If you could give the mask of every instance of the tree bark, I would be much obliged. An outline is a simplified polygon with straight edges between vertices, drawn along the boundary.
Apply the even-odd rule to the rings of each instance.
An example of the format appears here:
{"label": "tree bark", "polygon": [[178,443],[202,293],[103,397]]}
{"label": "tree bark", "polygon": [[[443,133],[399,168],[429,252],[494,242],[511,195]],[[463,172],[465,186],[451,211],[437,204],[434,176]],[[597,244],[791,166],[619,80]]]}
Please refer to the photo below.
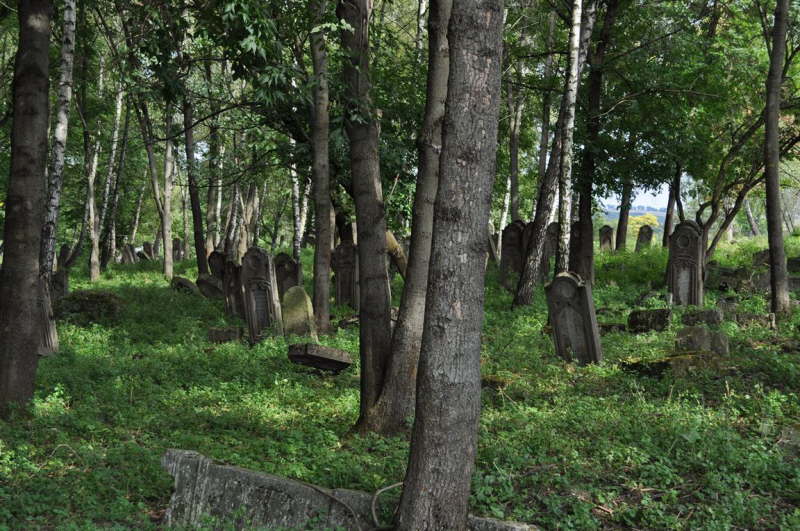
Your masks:
{"label": "tree bark", "polygon": [[783,235],[781,224],[782,211],[780,193],[779,167],[780,163],[780,134],[779,129],[781,94],[781,87],[783,80],[783,69],[786,50],[786,38],[789,0],[777,0],[774,16],[774,25],[772,33],[772,49],[770,55],[770,67],[766,85],[765,134],[765,162],[767,227],[770,255],[770,272],[772,297],[771,308],[776,315],[787,314],[790,310],[790,303],[787,266]]}
{"label": "tree bark", "polygon": [[0,273],[0,385],[0,414],[5,415],[12,404],[26,404],[33,396],[39,351],[46,324],[42,316],[43,311],[49,311],[49,298],[43,302],[40,298],[41,288],[47,286],[40,274],[40,258],[45,194],[45,175],[47,160],[47,132],[49,117],[49,53],[51,2],[46,0],[20,0],[18,4],[19,38],[12,85],[13,111],[10,172],[7,187],[4,230],[4,263]]}
{"label": "tree bark", "polygon": [[754,237],[760,236],[760,230],[758,226],[757,220],[753,214],[751,206],[749,200],[745,199],[744,201],[744,205],[749,226],[751,231],[751,235]]}
{"label": "tree bark", "polygon": [[139,225],[141,213],[141,209],[147,182],[147,175],[145,175],[145,179],[141,185],[137,200],[136,205],[134,212],[134,217],[132,225],[129,239],[129,243],[134,244],[136,237]]}
{"label": "tree bark", "polygon": [[[188,95],[185,95],[183,103],[183,113],[185,148],[187,163],[187,176],[191,208],[194,245],[199,275],[209,274],[209,268],[206,251],[207,251],[203,225],[203,218],[197,181],[196,172],[193,119],[193,105]],[[209,203],[208,208],[212,208],[213,204]]]}
{"label": "tree bark", "polygon": [[[550,119],[552,100],[551,92],[547,89],[542,96],[541,124],[538,163],[538,174],[540,183],[544,182],[547,169],[547,156],[550,132]],[[546,41],[546,46],[548,51],[552,49],[554,40],[556,17],[556,11],[551,8],[548,18],[548,31]],[[553,74],[554,66],[554,55],[549,53],[545,59],[544,72],[544,79],[549,81]],[[535,215],[535,208],[536,202],[534,202],[534,211],[531,216]]]}
{"label": "tree bark", "polygon": [[439,163],[442,141],[442,130],[447,92],[449,69],[449,50],[447,32],[453,0],[431,0],[429,8],[428,30],[429,48],[425,115],[418,142],[419,169],[414,204],[409,258],[400,308],[392,339],[392,352],[383,389],[371,419],[375,422],[374,429],[385,434],[402,430],[413,413],[415,404],[417,369],[425,320],[425,312],[430,260],[434,210],[439,178]]}
{"label": "tree bark", "polygon": [[40,255],[40,264],[43,277],[49,279],[52,274],[52,266],[55,256],[57,226],[63,182],[66,146],[68,134],[69,115],[73,89],[73,74],[76,24],[76,0],[65,0],[63,7],[63,17],[64,21],[60,60],[60,76],[57,99],[56,122],[51,153],[51,163],[47,177],[48,181],[47,199],[45,215],[45,221],[42,234],[42,247]]}
{"label": "tree bark", "polygon": [[103,240],[101,258],[101,269],[106,269],[108,262],[115,260],[116,248],[116,221],[119,202],[120,188],[120,181],[124,173],[129,135],[130,106],[126,105],[125,117],[122,140],[120,150],[119,161],[116,168],[113,190]]}
{"label": "tree bark", "polygon": [[369,67],[369,24],[372,8],[372,0],[338,0],[337,16],[349,24],[352,30],[344,29],[340,33],[345,56],[343,72],[348,94],[345,127],[350,144],[350,162],[357,223],[360,299],[360,347],[361,369],[360,415],[357,427],[369,426],[370,410],[377,400],[383,385],[391,344],[389,280],[386,259],[386,223],[378,151],[378,125],[370,94]]}
{"label": "tree bark", "polygon": [[508,83],[508,102],[511,115],[509,134],[509,147],[510,169],[509,177],[510,183],[510,206],[511,220],[514,221],[521,219],[519,205],[520,205],[519,188],[519,146],[521,125],[524,107],[524,100],[521,94],[514,94],[512,83]]}
{"label": "tree bark", "polygon": [[673,185],[670,183],[669,190],[669,195],[665,219],[663,231],[664,229],[662,240],[662,246],[666,248],[669,244],[669,237],[673,229],[674,221],[675,199],[675,191]]}
{"label": "tree bark", "polygon": [[627,238],[629,219],[632,202],[633,183],[629,180],[624,180],[621,198],[619,216],[617,227],[615,247],[616,251],[624,251],[627,247]]}
{"label": "tree bark", "polygon": [[[327,334],[330,330],[330,300],[331,246],[326,243],[331,240],[333,233],[331,218],[329,151],[329,129],[330,125],[329,108],[328,61],[326,40],[323,31],[316,31],[311,34],[311,50],[314,78],[311,144],[312,144],[312,174],[315,211],[315,226],[314,281],[313,304],[317,331],[322,334]],[[317,24],[326,18],[327,0],[318,0],[315,6]]]}
{"label": "tree bark", "polygon": [[417,405],[408,466],[400,505],[397,530],[465,529],[476,449],[480,405],[480,357],[484,299],[484,281],[492,185],[495,172],[502,50],[503,0],[460,0],[454,3],[449,28],[450,68],[439,187],[434,212],[434,230],[430,264],[426,317],[419,368]]}

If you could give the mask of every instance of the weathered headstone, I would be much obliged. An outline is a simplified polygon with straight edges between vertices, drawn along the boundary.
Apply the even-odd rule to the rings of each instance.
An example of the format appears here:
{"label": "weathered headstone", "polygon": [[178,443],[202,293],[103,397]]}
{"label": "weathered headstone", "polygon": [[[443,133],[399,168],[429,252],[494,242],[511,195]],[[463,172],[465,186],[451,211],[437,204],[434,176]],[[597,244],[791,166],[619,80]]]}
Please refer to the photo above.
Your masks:
{"label": "weathered headstone", "polygon": [[636,243],[635,250],[637,252],[641,252],[642,250],[651,246],[653,234],[653,229],[648,225],[643,225],[639,230]]}
{"label": "weathered headstone", "polygon": [[500,281],[505,287],[510,287],[514,280],[514,276],[521,274],[525,257],[525,243],[524,239],[525,223],[517,219],[502,230],[500,274]]}
{"label": "weathered headstone", "polygon": [[343,242],[334,250],[331,260],[331,265],[335,275],[334,282],[336,303],[340,305],[348,305],[357,310],[359,303],[358,278],[358,265],[357,250],[356,246],[348,242]]}
{"label": "weathered headstone", "polygon": [[582,364],[594,363],[602,361],[602,352],[591,287],[573,273],[561,273],[545,288],[557,355],[568,361],[577,361]]}
{"label": "weathered headstone", "polygon": [[175,276],[171,281],[170,285],[172,289],[188,294],[195,295],[200,295],[201,293],[197,285],[190,280],[183,277]]}
{"label": "weathered headstone", "polygon": [[349,353],[345,351],[313,343],[291,344],[288,350],[288,358],[294,363],[313,367],[318,369],[331,371],[337,373],[347,368],[353,363]]}
{"label": "weathered headstone", "polygon": [[225,264],[224,274],[222,282],[225,304],[225,310],[228,315],[245,318],[243,287],[241,280],[241,266],[239,266],[231,260],[227,260]]}
{"label": "weathered headstone", "polygon": [[315,342],[319,341],[317,333],[312,301],[302,286],[293,286],[287,290],[282,299],[282,313],[284,329],[284,335],[289,335],[310,336]]}
{"label": "weathered headstone", "polygon": [[274,257],[275,269],[278,285],[279,295],[282,300],[286,292],[292,287],[298,285],[298,271],[299,265],[292,257],[285,253],[280,253]]}
{"label": "weathered headstone", "polygon": [[142,249],[147,260],[154,260],[156,256],[155,250],[153,244],[150,242],[144,242],[143,245],[143,249]]}
{"label": "weathered headstone", "polygon": [[719,355],[729,355],[729,343],[728,338],[724,333],[710,330],[702,326],[690,326],[678,331],[676,338],[676,349],[678,352],[691,353],[713,353]]}
{"label": "weathered headstone", "polygon": [[244,292],[244,316],[248,325],[250,341],[256,343],[262,340],[266,329],[273,327],[276,334],[283,334],[283,320],[273,259],[263,250],[253,246],[247,251],[242,260],[240,275],[240,283]]}
{"label": "weathered headstone", "polygon": [[216,250],[209,254],[208,258],[209,268],[212,275],[217,278],[221,280],[224,278],[224,274],[226,258],[224,253]]}
{"label": "weathered headstone", "polygon": [[604,251],[608,251],[613,250],[613,237],[614,231],[612,227],[608,225],[603,225],[599,230],[599,234],[600,250]]}
{"label": "weathered headstone", "polygon": [[219,299],[224,298],[224,287],[221,280],[211,275],[203,274],[198,277],[196,284],[199,290],[204,297],[214,299]]}
{"label": "weathered headstone", "polygon": [[673,294],[673,304],[703,306],[703,288],[704,246],[701,228],[695,222],[688,220],[678,224],[670,238],[669,249],[668,276],[668,291]]}
{"label": "weathered headstone", "polygon": [[630,313],[628,319],[628,328],[631,332],[638,333],[653,331],[663,331],[668,327],[671,316],[671,310],[667,309],[647,309],[645,310],[635,310]]}
{"label": "weathered headstone", "polygon": [[790,273],[796,273],[794,274],[800,273],[800,257],[787,258],[787,271]]}
{"label": "weathered headstone", "polygon": [[751,313],[738,313],[733,316],[738,324],[741,326],[749,326],[753,325],[760,326],[773,330],[777,329],[776,317],[774,313],[761,314]]}

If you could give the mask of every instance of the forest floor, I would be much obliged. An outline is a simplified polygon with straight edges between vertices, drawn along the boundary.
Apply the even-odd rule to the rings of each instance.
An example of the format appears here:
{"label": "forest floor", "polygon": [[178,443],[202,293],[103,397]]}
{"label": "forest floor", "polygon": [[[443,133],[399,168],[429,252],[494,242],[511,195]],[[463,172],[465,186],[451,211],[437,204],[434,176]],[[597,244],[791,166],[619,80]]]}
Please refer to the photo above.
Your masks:
{"label": "forest floor", "polygon": [[[793,346],[800,337],[800,309],[775,331],[725,322],[721,328],[731,337],[731,355],[713,366],[649,375],[625,369],[629,359],[657,359],[672,351],[682,310],[675,310],[668,331],[637,334],[616,331],[602,336],[605,362],[584,368],[558,360],[546,330],[547,314],[541,289],[533,307],[510,311],[511,296],[498,285],[494,265],[489,271],[482,357],[483,393],[478,462],[473,481],[471,511],[476,514],[532,523],[547,529],[659,529],[800,528],[800,353]],[[295,478],[328,487],[346,487],[372,492],[403,479],[408,449],[407,437],[357,436],[348,432],[358,416],[358,364],[336,376],[324,375],[288,362],[286,338],[271,338],[252,348],[243,343],[212,344],[207,341],[207,328],[233,322],[224,315],[222,304],[171,290],[154,263],[113,267],[93,286],[80,271],[73,274],[72,289],[110,290],[125,301],[118,321],[97,323],[59,322],[61,353],[40,362],[33,413],[0,423],[0,529],[156,528],[171,495],[172,480],[158,462],[167,447],[194,450],[221,462]],[[658,247],[641,254],[598,254],[595,294],[599,322],[624,322],[641,295],[653,291],[660,295],[645,302],[645,307],[664,307],[666,251]],[[717,258],[724,265],[750,265],[753,252],[767,245],[756,240],[720,249]],[[321,342],[358,354],[358,330],[343,329]],[[768,313],[765,296],[754,296],[741,303],[751,312]],[[176,274],[196,278],[189,261],[178,264]],[[790,257],[800,256],[800,238],[787,241]],[[719,293],[708,292],[706,305],[712,307]],[[310,271],[311,251],[305,250],[306,271]]]}

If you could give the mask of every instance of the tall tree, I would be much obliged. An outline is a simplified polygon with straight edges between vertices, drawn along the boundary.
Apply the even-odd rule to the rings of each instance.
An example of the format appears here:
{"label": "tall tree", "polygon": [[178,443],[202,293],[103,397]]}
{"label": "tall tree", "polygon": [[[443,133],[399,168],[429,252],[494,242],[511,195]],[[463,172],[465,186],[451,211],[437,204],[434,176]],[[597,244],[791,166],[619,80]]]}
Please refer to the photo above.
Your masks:
{"label": "tall tree", "polygon": [[11,164],[6,197],[4,232],[4,262],[0,274],[0,413],[5,414],[11,404],[28,402],[33,396],[34,386],[43,326],[40,292],[42,285],[39,260],[41,248],[45,192],[45,172],[47,161],[47,134],[49,118],[49,48],[52,5],[49,0],[20,0],[18,4],[19,36],[12,88],[13,94],[13,117],[11,139]]}
{"label": "tall tree", "polygon": [[356,210],[359,266],[361,389],[359,428],[368,426],[371,408],[377,400],[382,387],[391,345],[389,280],[386,259],[386,222],[378,150],[378,124],[370,93],[369,23],[372,12],[373,0],[339,0],[336,15],[351,27],[341,30],[342,47],[346,56],[343,73],[347,91],[345,128],[350,144],[350,166],[354,199]]}
{"label": "tall tree", "polygon": [[183,104],[183,117],[185,149],[187,168],[187,176],[192,217],[192,222],[194,245],[199,275],[210,273],[206,251],[206,244],[203,223],[203,219],[196,173],[194,130],[194,107],[190,95],[184,93]]}
{"label": "tall tree", "polygon": [[465,529],[472,475],[477,447],[477,434],[480,409],[480,356],[483,315],[485,262],[487,253],[490,200],[495,169],[502,52],[503,0],[461,0],[453,3],[448,33],[450,69],[438,191],[435,206],[425,325],[419,366],[417,406],[408,466],[400,505],[397,530]]}

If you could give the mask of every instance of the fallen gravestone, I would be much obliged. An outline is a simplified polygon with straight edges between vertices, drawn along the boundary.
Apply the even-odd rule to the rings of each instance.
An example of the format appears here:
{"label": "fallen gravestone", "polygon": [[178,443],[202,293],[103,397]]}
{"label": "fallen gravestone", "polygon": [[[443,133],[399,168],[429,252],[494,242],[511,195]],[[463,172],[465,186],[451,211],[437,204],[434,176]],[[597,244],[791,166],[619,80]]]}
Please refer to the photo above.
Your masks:
{"label": "fallen gravestone", "polygon": [[705,325],[712,326],[719,326],[723,320],[723,312],[719,309],[702,309],[700,310],[693,310],[685,312],[682,316],[681,319],[682,324],[689,326]]}
{"label": "fallen gravestone", "polygon": [[[193,528],[206,528],[209,516],[221,521],[215,528],[227,528],[223,523],[236,529],[339,529],[368,531],[375,528],[372,515],[373,495],[365,492],[342,489],[328,489],[290,479],[231,466],[220,465],[196,452],[169,448],[161,458],[161,465],[174,479],[174,490],[164,517],[166,527]],[[468,516],[467,531],[534,531],[536,527],[525,524]]]}
{"label": "fallen gravestone", "polygon": [[283,322],[274,265],[271,257],[263,250],[253,246],[245,254],[242,260],[239,284],[242,288],[244,296],[244,316],[248,326],[250,341],[254,344],[259,342],[263,339],[264,333],[268,328],[274,328],[275,334],[283,335]]}
{"label": "fallen gravestone", "polygon": [[729,344],[728,337],[722,332],[714,331],[702,326],[689,326],[678,331],[676,338],[676,351],[684,353],[711,353],[719,355],[729,355]]}
{"label": "fallen gravestone", "polygon": [[688,220],[678,224],[670,238],[669,247],[668,278],[668,288],[673,297],[673,304],[678,305],[688,305],[703,306],[703,283],[704,247],[701,228],[695,222]]}
{"label": "fallen gravestone", "polygon": [[188,279],[181,277],[176,276],[172,279],[170,284],[172,289],[185,293],[193,295],[200,295],[201,293],[197,285]]}
{"label": "fallen gravestone", "polygon": [[213,327],[208,329],[208,340],[212,343],[222,343],[240,341],[242,337],[242,329],[239,327],[234,326],[230,327]]}
{"label": "fallen gravestone", "polygon": [[636,252],[641,252],[642,250],[651,246],[653,234],[653,229],[648,225],[643,225],[640,229],[637,238],[635,249]]}
{"label": "fallen gravestone", "polygon": [[224,297],[222,281],[214,276],[203,274],[198,277],[196,284],[201,294],[207,298],[220,299]]}
{"label": "fallen gravestone", "polygon": [[317,333],[312,301],[304,289],[300,286],[294,286],[288,289],[282,300],[282,310],[284,333],[286,335],[310,336],[315,342],[319,341]]}
{"label": "fallen gravestone", "polygon": [[291,344],[288,350],[288,359],[294,363],[308,366],[337,373],[349,367],[352,363],[349,353],[345,351],[313,343]]}
{"label": "fallen gravestone", "polygon": [[299,265],[292,257],[285,253],[279,253],[274,259],[276,276],[278,285],[279,296],[282,300],[286,292],[292,287],[298,285],[298,273]]}
{"label": "fallen gravestone", "polygon": [[572,273],[560,273],[545,289],[556,352],[558,356],[568,361],[576,361],[582,364],[602,362],[602,351],[592,295],[591,286]]}
{"label": "fallen gravestone", "polygon": [[628,330],[635,333],[641,333],[651,331],[662,331],[666,329],[670,322],[671,314],[671,310],[667,309],[647,309],[643,310],[635,310],[630,313],[628,319]]}
{"label": "fallen gravestone", "polygon": [[612,227],[608,225],[605,225],[599,229],[600,250],[604,251],[608,251],[613,250],[613,237],[614,231]]}

